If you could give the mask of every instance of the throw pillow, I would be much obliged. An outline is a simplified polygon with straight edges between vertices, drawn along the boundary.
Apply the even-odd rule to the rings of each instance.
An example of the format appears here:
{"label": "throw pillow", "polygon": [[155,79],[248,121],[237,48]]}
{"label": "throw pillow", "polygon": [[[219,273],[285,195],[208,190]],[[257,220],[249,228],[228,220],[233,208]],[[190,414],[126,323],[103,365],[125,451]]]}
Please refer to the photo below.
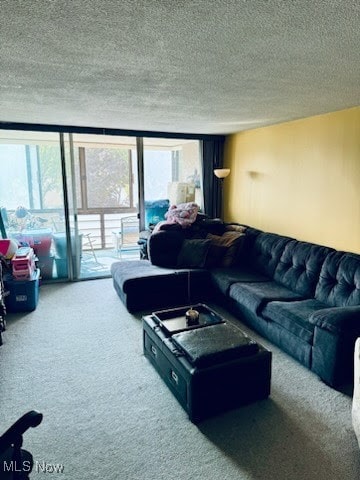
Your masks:
{"label": "throw pillow", "polygon": [[226,231],[235,231],[241,233],[245,233],[247,227],[245,225],[235,224],[227,224],[225,228]]}
{"label": "throw pillow", "polygon": [[221,264],[226,253],[227,253],[228,247],[217,245],[216,244],[212,242],[210,246],[206,261],[206,268],[213,268],[221,266]]}
{"label": "throw pillow", "polygon": [[[228,267],[232,266],[235,262],[238,254],[238,252],[242,245],[245,235],[244,233],[235,231],[226,231],[223,235],[219,236],[218,235],[208,234],[206,238],[212,242],[210,247],[208,256],[209,260],[206,266],[213,266]],[[215,265],[211,265],[213,261],[212,256],[216,257],[215,258]]]}
{"label": "throw pillow", "polygon": [[211,241],[206,239],[185,239],[183,243],[177,259],[177,266],[181,268],[203,268],[205,265],[207,256]]}

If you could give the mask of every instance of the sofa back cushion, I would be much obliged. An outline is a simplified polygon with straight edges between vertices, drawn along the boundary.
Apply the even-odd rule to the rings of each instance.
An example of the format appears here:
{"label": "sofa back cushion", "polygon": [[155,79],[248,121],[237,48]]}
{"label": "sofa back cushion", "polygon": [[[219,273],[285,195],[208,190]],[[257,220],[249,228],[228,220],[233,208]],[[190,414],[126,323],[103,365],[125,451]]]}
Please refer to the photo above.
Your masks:
{"label": "sofa back cushion", "polygon": [[234,265],[246,234],[238,231],[225,231],[222,236],[214,235],[209,233],[206,237],[211,243],[206,263],[206,268],[221,267],[229,267]]}
{"label": "sofa back cushion", "polygon": [[319,274],[326,257],[335,250],[310,243],[293,240],[287,243],[274,272],[274,279],[279,283],[285,286],[291,290],[304,296],[309,298],[314,297],[316,285],[319,279]]}
{"label": "sofa back cushion", "polygon": [[185,239],[182,244],[180,251],[177,258],[177,268],[203,268],[205,265],[207,257],[211,242],[210,240],[202,239]]}
{"label": "sofa back cushion", "polygon": [[184,241],[184,234],[182,229],[179,231],[159,231],[150,235],[148,242],[148,250],[149,258],[152,264],[160,267],[177,268],[178,256]]}
{"label": "sofa back cushion", "polygon": [[321,270],[315,293],[315,298],[320,301],[332,307],[336,306],[340,307],[360,305],[360,255],[341,252],[333,252],[326,258]]}
{"label": "sofa back cushion", "polygon": [[[245,241],[244,248],[241,249],[241,255],[238,263],[249,267],[268,277],[273,278],[274,272],[282,254],[286,244],[291,240],[290,238],[271,233],[262,232],[257,234],[256,231],[253,235],[251,231],[247,241]],[[245,237],[249,234],[247,229]]]}

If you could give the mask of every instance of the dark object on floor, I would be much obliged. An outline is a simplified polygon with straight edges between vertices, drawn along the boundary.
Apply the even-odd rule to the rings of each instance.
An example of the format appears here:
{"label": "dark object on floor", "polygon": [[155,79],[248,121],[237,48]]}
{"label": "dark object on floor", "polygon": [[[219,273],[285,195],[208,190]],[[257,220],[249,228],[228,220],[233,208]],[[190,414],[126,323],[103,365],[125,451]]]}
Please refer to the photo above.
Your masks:
{"label": "dark object on floor", "polygon": [[185,331],[174,335],[177,342],[155,321],[155,317],[151,315],[143,318],[143,342],[144,354],[150,361],[179,402],[188,414],[191,421],[195,423],[233,408],[255,401],[267,398],[270,393],[271,367],[271,353],[248,337],[238,328],[227,323],[218,324]]}
{"label": "dark object on floor", "polygon": [[31,453],[21,448],[23,443],[23,435],[30,427],[35,428],[41,423],[43,416],[41,413],[34,411],[29,411],[16,421],[0,438],[0,478],[3,480],[28,480],[33,467],[33,458]]}

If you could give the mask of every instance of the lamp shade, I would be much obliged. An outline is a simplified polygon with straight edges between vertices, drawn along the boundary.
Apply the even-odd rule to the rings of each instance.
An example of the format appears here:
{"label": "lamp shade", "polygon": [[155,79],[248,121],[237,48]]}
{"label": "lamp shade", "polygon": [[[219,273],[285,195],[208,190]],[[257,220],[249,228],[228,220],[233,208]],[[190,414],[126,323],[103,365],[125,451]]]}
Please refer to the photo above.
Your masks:
{"label": "lamp shade", "polygon": [[230,169],[228,168],[223,168],[221,169],[214,169],[214,175],[219,178],[222,179],[226,177],[230,174]]}

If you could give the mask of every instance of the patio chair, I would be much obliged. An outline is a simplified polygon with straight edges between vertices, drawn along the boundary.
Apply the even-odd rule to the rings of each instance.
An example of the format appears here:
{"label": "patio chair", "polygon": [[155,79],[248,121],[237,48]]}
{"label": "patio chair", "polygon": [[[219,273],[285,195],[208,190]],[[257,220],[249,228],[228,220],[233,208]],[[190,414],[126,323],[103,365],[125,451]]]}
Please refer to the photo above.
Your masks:
{"label": "patio chair", "polygon": [[[88,255],[89,257],[94,259],[95,263],[99,264],[94,248],[93,241],[91,237],[91,233],[85,233],[79,231],[78,234],[80,240],[81,250],[80,256]],[[64,250],[66,247],[66,243],[65,228],[65,221],[57,218],[53,218],[52,221],[55,233],[58,234],[63,234],[63,238],[62,240],[64,244]],[[56,244],[59,240],[59,235],[54,235],[55,247],[56,249]],[[64,255],[59,258],[66,258],[66,255]]]}
{"label": "patio chair", "polygon": [[3,480],[28,480],[33,467],[33,458],[30,452],[21,448],[23,441],[23,434],[31,427],[36,427],[41,423],[43,416],[41,413],[34,411],[29,411],[16,421],[0,438],[0,478]]}
{"label": "patio chair", "polygon": [[139,218],[135,215],[124,217],[120,219],[120,231],[114,231],[113,234],[115,240],[115,244],[116,252],[121,259],[121,254],[123,249],[130,248],[138,248],[139,232]]}

